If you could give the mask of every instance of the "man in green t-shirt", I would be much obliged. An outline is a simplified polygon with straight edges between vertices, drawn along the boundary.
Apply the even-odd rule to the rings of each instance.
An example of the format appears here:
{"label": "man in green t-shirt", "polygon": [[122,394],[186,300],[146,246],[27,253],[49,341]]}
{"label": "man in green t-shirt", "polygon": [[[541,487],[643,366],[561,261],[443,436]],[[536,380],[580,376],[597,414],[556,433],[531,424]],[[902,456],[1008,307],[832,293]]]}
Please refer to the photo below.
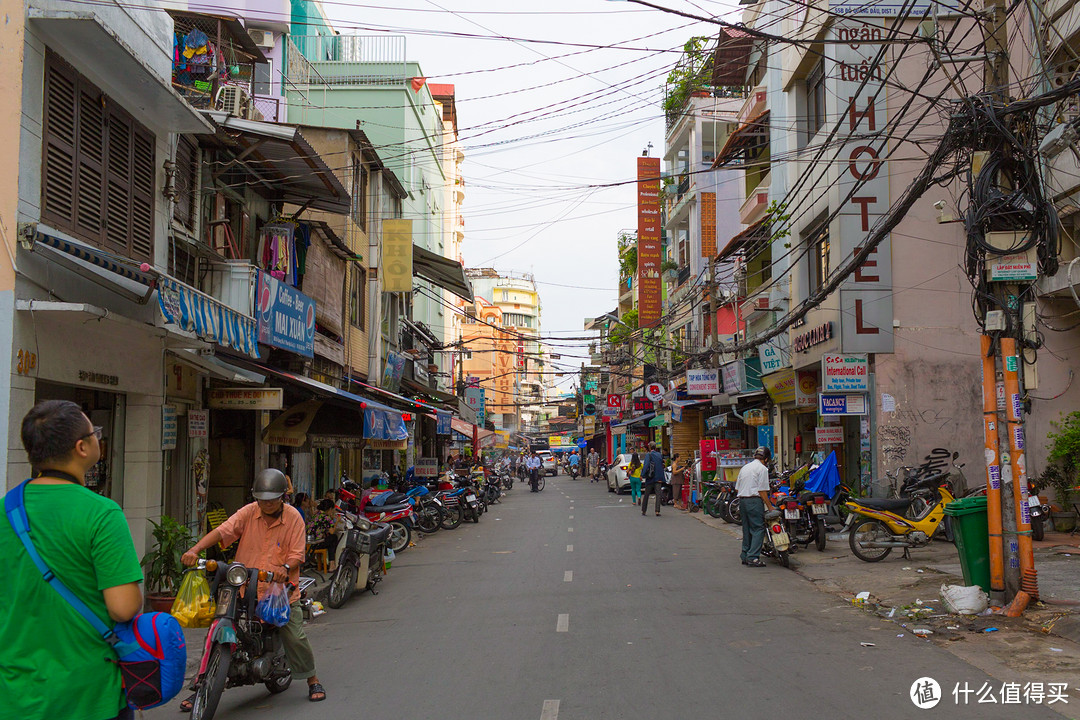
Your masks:
{"label": "man in green t-shirt", "polygon": [[[126,519],[114,501],[96,494],[83,486],[85,473],[100,460],[100,432],[74,402],[52,400],[39,403],[22,420],[21,436],[35,478],[26,486],[24,499],[32,540],[47,566],[107,625],[132,619],[141,609],[143,601],[139,585],[143,577]],[[114,653],[90,625],[43,578],[4,515],[0,513],[0,554],[8,563],[6,596],[11,601],[0,617],[0,717],[24,720],[109,720],[133,717],[125,702]]]}

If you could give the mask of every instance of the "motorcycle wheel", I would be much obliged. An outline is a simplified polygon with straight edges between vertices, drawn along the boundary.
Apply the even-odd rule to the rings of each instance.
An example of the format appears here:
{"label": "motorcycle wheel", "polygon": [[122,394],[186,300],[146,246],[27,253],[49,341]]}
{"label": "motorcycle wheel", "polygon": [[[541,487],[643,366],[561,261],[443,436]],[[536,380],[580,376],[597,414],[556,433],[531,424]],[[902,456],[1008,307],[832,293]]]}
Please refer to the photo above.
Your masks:
{"label": "motorcycle wheel", "polygon": [[504,489],[508,491],[512,489],[513,483],[513,478],[510,476],[506,476],[503,481],[503,485]]}
{"label": "motorcycle wheel", "polygon": [[815,532],[816,548],[819,552],[823,552],[825,550],[827,541],[825,524],[823,519],[819,517],[815,517],[814,524]]}
{"label": "motorcycle wheel", "polygon": [[463,520],[463,513],[461,505],[453,505],[444,509],[442,520],[440,524],[443,529],[452,530],[457,528]]}
{"label": "motorcycle wheel", "polygon": [[790,568],[789,551],[784,551],[777,551],[777,555],[779,560],[781,564],[784,568]]}
{"label": "motorcycle wheel", "polygon": [[891,539],[892,534],[884,524],[877,520],[866,518],[855,522],[850,530],[849,543],[853,554],[858,558],[866,562],[878,562],[888,556],[892,549],[891,547],[881,548],[864,547],[861,543],[876,539],[881,540]]}
{"label": "motorcycle wheel", "polygon": [[212,720],[215,713],[226,683],[231,657],[231,649],[226,645],[218,644],[212,647],[210,656],[207,663],[207,670],[200,683],[192,703],[191,717],[195,720]]}
{"label": "motorcycle wheel", "polygon": [[408,548],[411,539],[411,530],[409,526],[400,520],[390,521],[391,531],[389,539],[390,546],[396,554],[402,552]]}
{"label": "motorcycle wheel", "polygon": [[1044,520],[1041,518],[1031,520],[1032,539],[1036,541],[1040,541],[1044,539],[1045,532],[1044,525]]}
{"label": "motorcycle wheel", "polygon": [[702,497],[702,506],[711,517],[723,519],[722,505],[719,492],[711,491]]}
{"label": "motorcycle wheel", "polygon": [[441,527],[442,513],[438,507],[432,506],[428,506],[420,510],[416,515],[417,525],[420,531],[428,534],[432,534],[438,531]]}
{"label": "motorcycle wheel", "polygon": [[288,689],[292,681],[291,670],[288,673],[265,681],[264,684],[271,694],[278,694]]}
{"label": "motorcycle wheel", "polygon": [[334,609],[340,608],[351,595],[355,587],[357,576],[357,569],[351,557],[342,557],[331,580],[327,601],[329,606]]}
{"label": "motorcycle wheel", "polygon": [[740,502],[738,497],[733,497],[728,504],[726,508],[726,515],[724,519],[733,524],[741,524],[741,519]]}

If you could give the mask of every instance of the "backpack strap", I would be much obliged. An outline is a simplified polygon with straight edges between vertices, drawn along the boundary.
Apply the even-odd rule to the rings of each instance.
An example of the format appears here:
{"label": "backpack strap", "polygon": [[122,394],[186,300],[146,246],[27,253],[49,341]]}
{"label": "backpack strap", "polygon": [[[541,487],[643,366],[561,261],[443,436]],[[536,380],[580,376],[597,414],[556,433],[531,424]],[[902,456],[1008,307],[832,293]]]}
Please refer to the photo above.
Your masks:
{"label": "backpack strap", "polygon": [[44,580],[70,605],[80,614],[109,645],[115,648],[120,641],[113,629],[105,625],[98,616],[89,609],[49,568],[37,551],[29,534],[29,525],[24,503],[24,489],[30,480],[26,480],[4,496],[4,510],[12,528],[26,549],[31,559],[42,575]]}

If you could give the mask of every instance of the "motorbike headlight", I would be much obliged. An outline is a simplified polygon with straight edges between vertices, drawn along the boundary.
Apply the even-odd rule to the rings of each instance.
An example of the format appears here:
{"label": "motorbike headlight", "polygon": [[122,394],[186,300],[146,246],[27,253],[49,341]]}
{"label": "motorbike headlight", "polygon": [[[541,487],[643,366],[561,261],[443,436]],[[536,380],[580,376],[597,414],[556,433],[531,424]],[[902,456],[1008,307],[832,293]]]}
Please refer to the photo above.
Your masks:
{"label": "motorbike headlight", "polygon": [[244,585],[247,580],[248,575],[247,568],[240,564],[233,564],[228,569],[226,573],[226,579],[231,585],[238,586]]}

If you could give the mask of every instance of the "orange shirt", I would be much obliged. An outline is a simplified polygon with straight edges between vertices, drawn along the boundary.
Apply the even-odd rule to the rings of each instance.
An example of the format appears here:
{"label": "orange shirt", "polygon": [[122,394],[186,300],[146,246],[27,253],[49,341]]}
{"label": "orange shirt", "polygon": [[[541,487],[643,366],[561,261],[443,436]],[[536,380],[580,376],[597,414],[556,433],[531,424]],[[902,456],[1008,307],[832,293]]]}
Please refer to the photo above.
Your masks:
{"label": "orange shirt", "polygon": [[[236,561],[248,567],[278,572],[285,563],[290,566],[289,580],[297,584],[299,577],[299,569],[305,558],[306,552],[305,524],[298,510],[288,503],[283,504],[283,511],[279,517],[272,518],[262,515],[257,502],[252,502],[240,509],[218,527],[225,547],[239,539],[236,555]],[[299,590],[294,590],[290,597],[290,602],[297,602],[300,597]],[[268,585],[260,583],[260,598],[264,595]]]}

